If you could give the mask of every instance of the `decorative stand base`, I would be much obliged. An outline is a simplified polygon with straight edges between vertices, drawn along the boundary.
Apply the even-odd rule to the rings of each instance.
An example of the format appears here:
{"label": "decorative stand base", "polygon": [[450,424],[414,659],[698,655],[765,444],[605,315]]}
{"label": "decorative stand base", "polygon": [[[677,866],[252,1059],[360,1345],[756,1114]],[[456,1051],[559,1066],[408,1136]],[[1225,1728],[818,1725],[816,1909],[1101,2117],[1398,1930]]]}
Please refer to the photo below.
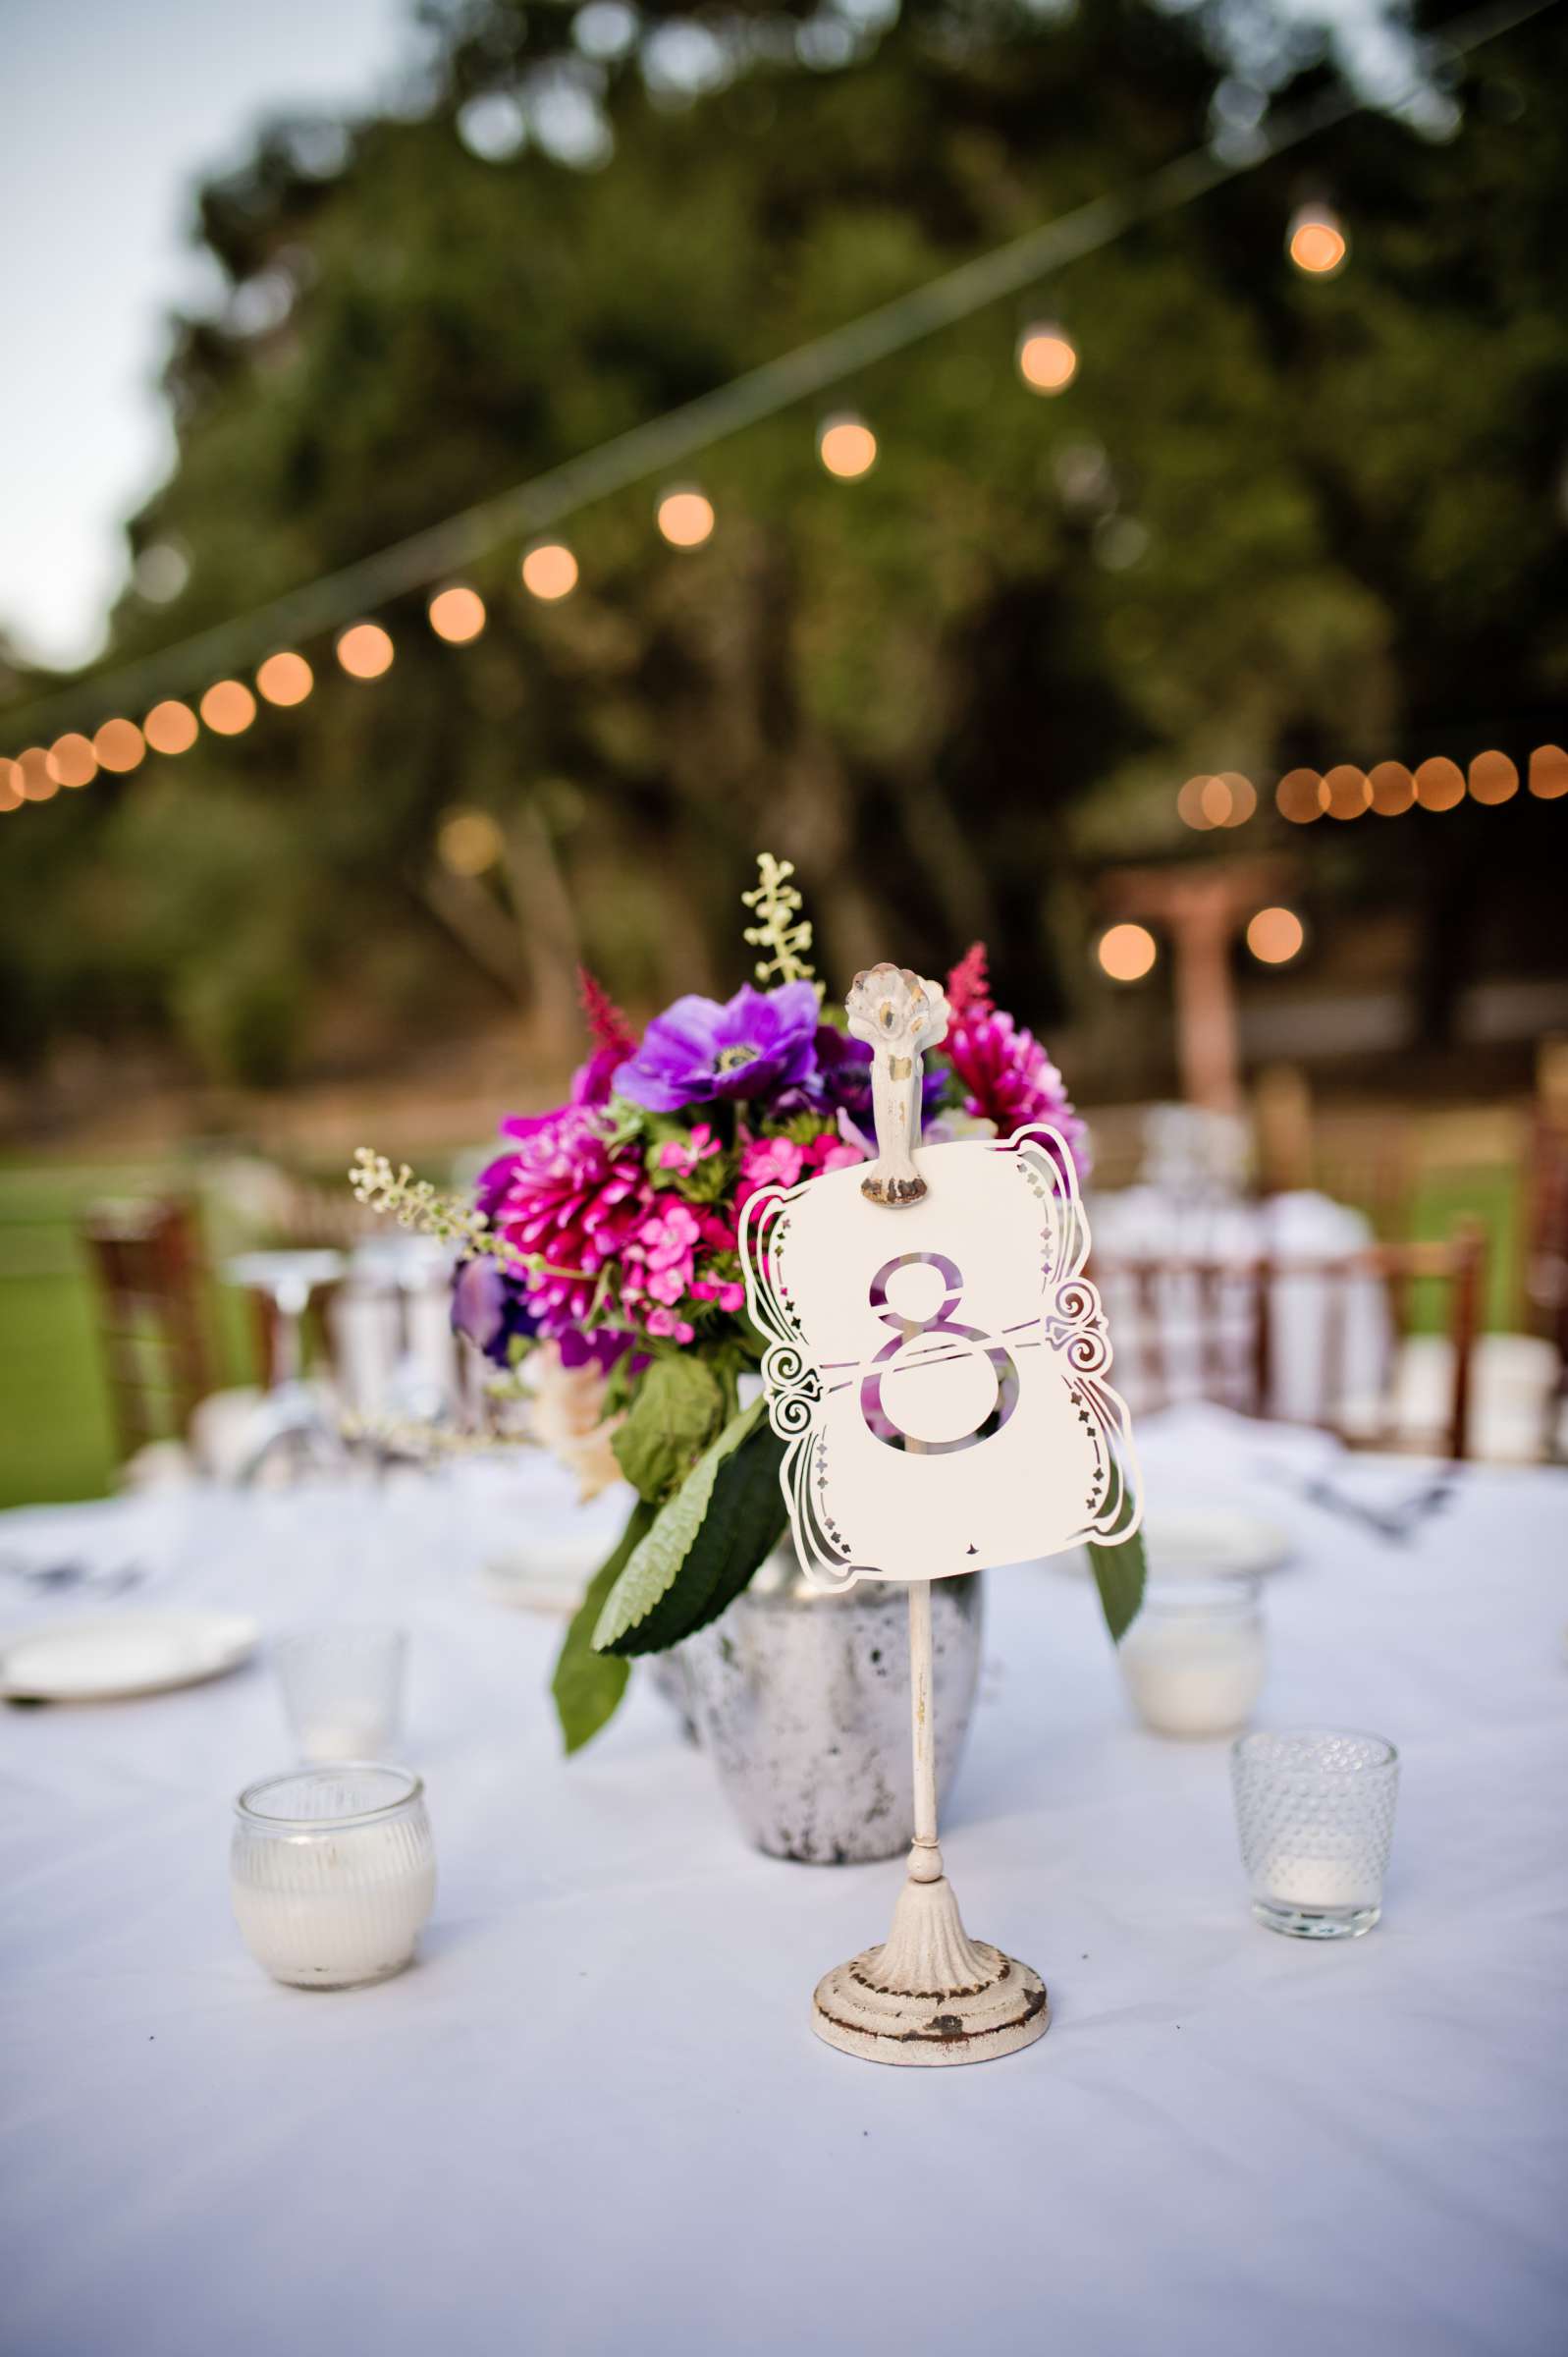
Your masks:
{"label": "decorative stand base", "polygon": [[825,2042],[848,2054],[889,2064],[937,2065],[980,2061],[1017,2051],[1040,2039],[1051,2023],[1045,1984],[1032,1968],[966,1935],[950,1885],[945,1877],[929,1881],[910,1879],[901,1892],[889,1941],[826,1974],[815,1991],[812,2027]]}

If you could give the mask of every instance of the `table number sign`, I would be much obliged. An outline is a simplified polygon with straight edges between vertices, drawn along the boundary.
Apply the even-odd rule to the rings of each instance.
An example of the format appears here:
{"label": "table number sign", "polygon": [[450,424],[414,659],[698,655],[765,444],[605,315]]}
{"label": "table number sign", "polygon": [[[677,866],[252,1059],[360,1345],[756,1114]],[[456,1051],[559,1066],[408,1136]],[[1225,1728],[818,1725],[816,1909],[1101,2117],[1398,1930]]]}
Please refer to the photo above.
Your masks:
{"label": "table number sign", "polygon": [[831,2044],[868,2058],[907,2064],[980,2060],[1030,2045],[1049,2025],[1047,1992],[1037,1972],[965,1934],[937,1843],[929,1582],[1096,1542],[1131,1537],[1140,1515],[1127,1410],[1107,1380],[1111,1351],[1094,1287],[1083,1276],[1090,1238],[1067,1147],[1050,1127],[917,1148],[923,1051],[944,1039],[948,1011],[939,986],[889,964],[858,975],[846,1005],[851,1032],[871,1044],[878,1162],[753,1194],[742,1212],[740,1241],[750,1316],[767,1341],[762,1371],[773,1428],[787,1444],[781,1475],[797,1552],[808,1578],[828,1588],[870,1578],[909,1585],[916,1836],[890,1941],[829,1973],[816,1990],[813,2027]]}

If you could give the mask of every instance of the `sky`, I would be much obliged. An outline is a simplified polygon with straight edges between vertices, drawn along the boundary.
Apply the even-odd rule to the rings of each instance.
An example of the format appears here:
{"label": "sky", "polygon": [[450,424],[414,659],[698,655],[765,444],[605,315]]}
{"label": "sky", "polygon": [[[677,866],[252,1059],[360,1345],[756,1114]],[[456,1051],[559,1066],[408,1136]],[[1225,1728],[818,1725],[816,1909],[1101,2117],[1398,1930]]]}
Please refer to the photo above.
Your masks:
{"label": "sky", "polygon": [[173,451],[157,384],[171,307],[211,299],[213,289],[190,243],[191,190],[197,178],[243,155],[248,133],[270,112],[365,104],[408,54],[408,0],[0,0],[0,87],[4,92],[8,230],[0,271],[7,349],[0,374],[0,630],[32,658],[70,665],[94,653],[126,565],[121,525],[168,470]]}
{"label": "sky", "polygon": [[[240,161],[258,123],[274,113],[365,109],[414,56],[410,0],[0,0],[0,84],[5,104],[8,229],[0,280],[8,336],[0,382],[0,633],[31,659],[72,667],[98,651],[109,607],[126,577],[124,523],[169,471],[173,447],[157,384],[172,308],[213,306],[217,274],[191,244],[192,191],[198,179]],[[1334,25],[1338,47],[1369,86],[1401,67],[1379,25],[1388,0],[1279,0],[1285,10]]]}

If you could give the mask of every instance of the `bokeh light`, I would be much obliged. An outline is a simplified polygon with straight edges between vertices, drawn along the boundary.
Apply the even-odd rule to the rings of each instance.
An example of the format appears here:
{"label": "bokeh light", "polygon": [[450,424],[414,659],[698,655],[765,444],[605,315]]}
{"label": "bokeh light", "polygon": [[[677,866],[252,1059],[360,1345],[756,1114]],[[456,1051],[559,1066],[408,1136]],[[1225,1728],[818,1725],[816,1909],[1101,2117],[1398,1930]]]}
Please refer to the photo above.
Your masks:
{"label": "bokeh light", "polygon": [[478,636],[486,626],[486,612],[482,598],[471,588],[464,585],[454,585],[443,589],[431,598],[427,611],[431,628],[442,639],[455,643],[464,643]]}
{"label": "bokeh light", "polygon": [[17,757],[16,766],[19,773],[19,790],[23,798],[28,801],[39,802],[52,798],[59,791],[59,782],[51,772],[47,754],[43,746],[28,747]]}
{"label": "bokeh light", "polygon": [[438,831],[437,846],[442,863],[454,874],[476,877],[496,865],[504,851],[504,839],[498,823],[488,812],[474,809],[460,809],[447,814]]}
{"label": "bokeh light", "polygon": [[195,741],[199,731],[195,715],[184,702],[170,699],[159,702],[147,714],[143,725],[146,745],[159,754],[178,755],[189,749]]}
{"label": "bokeh light", "polygon": [[1415,771],[1415,785],[1417,799],[1424,808],[1432,810],[1448,810],[1464,799],[1466,789],[1464,774],[1453,761],[1444,757],[1433,757],[1422,762]]}
{"label": "bokeh light", "polygon": [[1292,823],[1304,824],[1319,819],[1327,804],[1324,781],[1316,771],[1308,768],[1296,768],[1284,774],[1279,780],[1275,790],[1276,808],[1281,816]]}
{"label": "bokeh light", "polygon": [[1402,764],[1390,760],[1375,764],[1368,774],[1372,810],[1380,815],[1398,815],[1410,808],[1415,801],[1415,786],[1410,771]]}
{"label": "bokeh light", "polygon": [[1225,772],[1213,775],[1204,781],[1200,798],[1201,808],[1206,822],[1212,827],[1234,827],[1242,824],[1253,815],[1257,801],[1256,791],[1243,773]]}
{"label": "bokeh light", "polygon": [[1205,794],[1212,781],[1206,772],[1188,778],[1178,792],[1176,799],[1177,813],[1184,824],[1198,831],[1206,831],[1217,823],[1209,815],[1205,805]]}
{"label": "bokeh light", "polygon": [[134,770],[142,760],[145,747],[141,732],[127,718],[116,716],[103,723],[93,737],[93,748],[101,769],[123,774]]}
{"label": "bokeh light", "polygon": [[1532,795],[1542,799],[1558,798],[1568,793],[1568,751],[1554,744],[1544,744],[1535,749],[1531,758],[1529,774],[1529,790]]}
{"label": "bokeh light", "polygon": [[202,722],[214,733],[224,736],[237,736],[250,725],[256,714],[256,701],[250,690],[238,680],[224,679],[211,685],[200,698],[199,711]]}
{"label": "bokeh light", "polygon": [[567,597],[576,586],[579,576],[577,561],[569,547],[561,542],[545,541],[534,544],[523,554],[520,569],[523,584],[532,595],[549,603]]}
{"label": "bokeh light", "polygon": [[1486,804],[1496,804],[1506,801],[1519,791],[1518,769],[1510,758],[1499,750],[1489,749],[1477,754],[1471,761],[1469,775],[1469,793],[1476,801]]}
{"label": "bokeh light", "polygon": [[1290,908],[1275,905],[1263,908],[1255,913],[1246,929],[1247,947],[1256,959],[1267,964],[1281,964],[1294,958],[1302,948],[1305,936],[1301,919]]}
{"label": "bokeh light", "polygon": [[60,737],[49,749],[48,764],[50,772],[62,787],[77,789],[87,786],[97,774],[98,762],[90,742],[83,735],[72,732]]}
{"label": "bokeh light", "polygon": [[346,628],[337,640],[336,651],[340,666],[352,678],[369,681],[384,675],[394,660],[394,646],[390,635],[380,625],[370,622],[361,622]]}
{"label": "bokeh light", "polygon": [[0,758],[0,814],[5,814],[21,807],[26,797],[22,790],[22,774],[18,764],[8,758]]}
{"label": "bokeh light", "polygon": [[269,703],[282,707],[296,706],[309,695],[314,684],[311,666],[302,656],[291,650],[279,650],[262,661],[256,675],[256,685],[260,693]]}
{"label": "bokeh light", "polygon": [[1316,276],[1333,276],[1343,267],[1348,253],[1348,242],[1336,215],[1326,206],[1316,204],[1301,207],[1292,218],[1287,239],[1287,248],[1291,261],[1305,274]]}
{"label": "bokeh light", "polygon": [[699,546],[709,538],[715,526],[715,514],[711,503],[699,489],[685,487],[670,489],[661,495],[656,512],[658,527],[665,538],[674,546],[687,548]]}
{"label": "bokeh light", "polygon": [[1102,936],[1097,946],[1097,956],[1101,967],[1109,978],[1118,982],[1133,982],[1145,976],[1155,964],[1158,951],[1154,936],[1144,927],[1136,923],[1124,922],[1110,926]]}
{"label": "bokeh light", "polygon": [[878,448],[876,437],[868,425],[857,415],[845,412],[831,416],[823,422],[818,435],[818,453],[824,467],[835,476],[844,479],[854,479],[867,473],[876,463]]}
{"label": "bokeh light", "polygon": [[1035,322],[1026,327],[1019,338],[1016,356],[1020,374],[1031,389],[1042,394],[1056,394],[1066,389],[1078,371],[1079,356],[1071,340],[1060,326],[1054,322]]}
{"label": "bokeh light", "polygon": [[1371,792],[1368,777],[1354,765],[1340,764],[1325,773],[1323,781],[1325,810],[1330,818],[1347,821],[1358,818],[1371,806]]}

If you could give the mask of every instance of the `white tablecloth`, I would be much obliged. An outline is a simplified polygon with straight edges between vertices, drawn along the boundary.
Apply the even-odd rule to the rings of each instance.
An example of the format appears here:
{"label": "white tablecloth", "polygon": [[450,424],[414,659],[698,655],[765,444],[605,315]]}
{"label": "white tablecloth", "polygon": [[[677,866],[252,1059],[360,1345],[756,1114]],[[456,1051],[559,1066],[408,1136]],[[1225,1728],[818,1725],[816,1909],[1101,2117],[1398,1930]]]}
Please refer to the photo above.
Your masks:
{"label": "white tablecloth", "polygon": [[[1164,1744],[1130,1725],[1088,1579],[1061,1562],[992,1577],[983,1698],[944,1838],[970,1929],[1038,1964],[1051,1984],[1054,2029],[1025,2055],[954,2072],[878,2070],[817,2044],[806,2024],[815,1978],[885,1932],[900,1868],[792,1868],[744,1849],[704,1761],[642,1680],[604,1740],[564,1763],[543,1693],[555,1627],[490,1602],[476,1577],[488,1516],[458,1485],[404,1485],[379,1511],[361,1500],[199,1498],[95,1508],[100,1544],[149,1506],[184,1522],[131,1533],[167,1565],[146,1600],[239,1602],[276,1628],[323,1611],[398,1616],[414,1630],[410,1756],[426,1771],[442,1868],[436,1918],[415,1970],[359,1994],[300,1994],[269,1984],[242,1948],[226,1900],[229,1795],[288,1755],[267,1667],[157,1701],[0,1714],[4,1807],[4,2345],[34,2357],[234,2357],[532,2353],[1059,2350],[1067,2357],[1559,2351],[1568,2315],[1564,1882],[1568,1738],[1562,1476],[1476,1469],[1403,1552],[1247,1471],[1292,1443],[1200,1408],[1146,1428],[1150,1495],[1199,1469],[1290,1528],[1299,1556],[1268,1585],[1272,1657],[1264,1720],[1371,1726],[1401,1743],[1405,1772],[1384,1923],[1362,1942],[1325,1947],[1279,1939],[1250,1921],[1236,1858],[1223,1744]],[[0,1542],[36,1546],[50,1527],[36,1513],[0,1520]],[[1355,1475],[1392,1487],[1420,1476],[1410,1463]]]}

